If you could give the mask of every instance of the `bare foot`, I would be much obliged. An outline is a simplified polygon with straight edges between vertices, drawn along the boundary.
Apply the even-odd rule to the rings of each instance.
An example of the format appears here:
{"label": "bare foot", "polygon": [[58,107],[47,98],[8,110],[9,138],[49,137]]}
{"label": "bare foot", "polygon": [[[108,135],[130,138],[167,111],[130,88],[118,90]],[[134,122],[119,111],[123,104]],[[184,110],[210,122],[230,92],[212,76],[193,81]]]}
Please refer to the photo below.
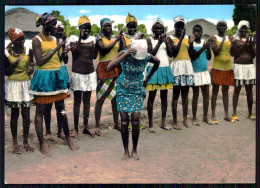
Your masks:
{"label": "bare foot", "polygon": [[95,133],[97,136],[101,136],[100,128],[96,127],[98,128],[95,128]]}
{"label": "bare foot", "polygon": [[51,133],[50,134],[46,133],[45,136],[45,140],[54,141],[54,140]]}
{"label": "bare foot", "polygon": [[136,153],[138,152],[132,152],[132,156],[130,156],[134,159],[132,160],[139,160],[140,158],[138,154]]}
{"label": "bare foot", "polygon": [[197,119],[193,119],[192,121],[193,125],[200,126],[199,121]]}
{"label": "bare foot", "polygon": [[122,156],[121,160],[125,161],[129,159],[130,157],[130,156],[129,152],[125,152],[127,153],[124,153],[123,158]]}
{"label": "bare foot", "polygon": [[187,120],[184,120],[183,123],[183,125],[187,128],[191,127]]}
{"label": "bare foot", "polygon": [[83,130],[83,134],[88,134],[93,137],[95,136],[95,132],[87,128],[84,128]]}
{"label": "bare foot", "polygon": [[70,134],[71,137],[73,138],[77,138],[78,136],[78,131],[77,131],[74,129]]}
{"label": "bare foot", "polygon": [[212,123],[208,118],[204,118],[202,121],[210,125],[212,125]]}
{"label": "bare foot", "polygon": [[225,116],[224,119],[225,121],[229,121],[230,123],[231,119],[231,118],[227,116]]}
{"label": "bare foot", "polygon": [[113,129],[118,130],[120,132],[121,132],[121,128],[117,125],[114,125]]}
{"label": "bare foot", "polygon": [[61,140],[66,140],[65,134],[62,132],[58,133],[57,132],[57,137],[63,139]]}
{"label": "bare foot", "polygon": [[13,149],[12,153],[17,154],[21,154],[20,149],[18,144],[14,144],[13,147]]}
{"label": "bare foot", "polygon": [[70,149],[73,150],[78,150],[79,148],[80,147],[75,144],[74,143],[71,138],[72,137],[68,137],[67,139],[67,143]]}
{"label": "bare foot", "polygon": [[25,148],[27,152],[33,152],[34,151],[34,147],[33,149],[29,144],[24,144],[24,148]]}
{"label": "bare foot", "polygon": [[174,129],[181,130],[182,128],[178,125],[180,124],[175,123],[177,124],[173,124],[172,126]]}
{"label": "bare foot", "polygon": [[40,151],[43,155],[51,157],[49,156],[51,156],[47,149],[47,147],[45,143],[43,143],[41,147],[40,145]]}

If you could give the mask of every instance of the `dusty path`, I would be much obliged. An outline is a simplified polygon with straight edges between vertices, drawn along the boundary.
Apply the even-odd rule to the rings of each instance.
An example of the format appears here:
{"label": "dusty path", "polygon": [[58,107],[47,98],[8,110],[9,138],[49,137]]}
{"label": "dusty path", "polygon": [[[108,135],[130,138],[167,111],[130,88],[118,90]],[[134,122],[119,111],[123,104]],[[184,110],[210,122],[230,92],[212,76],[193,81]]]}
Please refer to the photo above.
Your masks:
{"label": "dusty path", "polygon": [[[80,116],[80,136],[75,141],[81,148],[77,151],[71,151],[64,143],[64,142],[56,137],[57,127],[56,117],[54,107],[52,111],[52,119],[51,126],[55,142],[46,142],[53,157],[44,157],[39,151],[39,146],[35,131],[34,121],[31,123],[30,134],[30,143],[36,150],[32,153],[28,153],[23,150],[21,155],[12,154],[12,143],[11,132],[9,124],[10,120],[10,110],[7,110],[5,129],[5,181],[10,184],[43,183],[156,183],[255,183],[255,144],[256,122],[252,121],[247,118],[247,108],[245,91],[243,87],[240,97],[238,107],[238,114],[240,121],[235,124],[230,123],[223,120],[223,108],[221,91],[218,98],[216,113],[220,125],[216,126],[212,126],[202,123],[200,127],[194,126],[187,128],[183,127],[180,131],[174,130],[166,131],[159,128],[161,115],[159,92],[156,97],[154,107],[154,122],[156,131],[155,135],[146,130],[141,131],[138,148],[140,158],[139,162],[130,160],[126,162],[120,160],[123,153],[123,149],[120,132],[110,129],[113,125],[110,101],[106,101],[103,108],[101,121],[102,127],[102,136],[93,138],[82,134],[82,110]],[[73,129],[73,94],[72,97],[66,100],[66,111],[68,116],[70,128]],[[170,89],[168,96],[167,125],[172,125],[171,104],[172,91]],[[94,127],[94,116],[95,92],[92,92],[90,117],[89,121],[90,127]],[[141,121],[143,125],[148,126],[148,122],[146,106],[147,100],[145,100]],[[22,121],[20,115],[18,131],[19,144],[22,145]],[[198,117],[201,121],[202,113],[202,100],[200,96],[198,110]],[[232,110],[232,101],[233,87],[231,87],[229,96],[230,100],[229,111],[231,116]],[[181,100],[179,100],[178,119],[181,123],[182,111],[181,104]],[[191,118],[191,103],[192,91],[190,88],[189,99],[189,112],[188,117]],[[34,120],[35,107],[31,107],[31,120]],[[255,87],[254,89],[254,113],[255,111]],[[67,69],[71,70],[70,63]]]}

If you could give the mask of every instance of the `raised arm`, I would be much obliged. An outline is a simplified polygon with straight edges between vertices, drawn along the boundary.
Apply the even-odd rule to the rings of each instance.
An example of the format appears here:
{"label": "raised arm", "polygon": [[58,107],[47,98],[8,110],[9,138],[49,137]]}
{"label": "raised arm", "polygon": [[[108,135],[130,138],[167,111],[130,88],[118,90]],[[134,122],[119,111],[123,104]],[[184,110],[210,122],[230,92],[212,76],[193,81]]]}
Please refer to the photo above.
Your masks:
{"label": "raised arm", "polygon": [[136,53],[136,49],[132,48],[131,48],[125,52],[123,51],[119,52],[114,59],[110,62],[109,63],[107,67],[107,69],[108,71],[113,69],[115,67],[125,58],[129,55],[132,54]]}
{"label": "raised arm", "polygon": [[152,50],[152,51],[148,53],[150,53],[154,56],[155,56],[157,52],[160,47],[160,45],[164,42],[166,42],[166,34],[164,34],[160,36],[158,42]]}
{"label": "raised arm", "polygon": [[30,74],[32,74],[34,70],[34,66],[33,53],[32,49],[29,49],[29,55],[30,63],[28,67],[27,72]]}
{"label": "raised arm", "polygon": [[119,37],[115,39],[115,40],[107,45],[104,45],[103,41],[101,40],[103,39],[99,39],[97,42],[97,47],[101,54],[105,55],[105,54],[109,53],[111,49],[115,46],[118,41],[120,41],[122,36],[120,34]]}
{"label": "raised arm", "polygon": [[210,40],[211,44],[212,50],[215,56],[219,56],[218,55],[222,48],[223,44],[225,40],[225,36],[224,35],[222,42],[221,41],[220,45],[217,46],[216,41],[216,40],[211,37],[209,40]]}
{"label": "raised arm", "polygon": [[154,73],[158,68],[160,64],[160,60],[156,57],[152,55],[151,56],[151,57],[149,61],[149,62],[154,64],[149,74],[146,78],[144,82],[144,87],[146,87],[147,83]]}
{"label": "raised arm", "polygon": [[184,38],[186,31],[186,29],[185,26],[182,32],[181,36],[178,43],[176,44],[178,45],[173,46],[172,50],[173,52],[173,56],[176,57],[179,52],[182,42],[182,41]]}
{"label": "raised arm", "polygon": [[44,64],[64,45],[64,42],[63,41],[58,43],[57,47],[54,48],[48,52],[44,55],[42,55],[41,46],[41,45],[40,41],[36,38],[35,37],[32,41],[33,54],[35,58],[36,62],[37,65],[40,66]]}

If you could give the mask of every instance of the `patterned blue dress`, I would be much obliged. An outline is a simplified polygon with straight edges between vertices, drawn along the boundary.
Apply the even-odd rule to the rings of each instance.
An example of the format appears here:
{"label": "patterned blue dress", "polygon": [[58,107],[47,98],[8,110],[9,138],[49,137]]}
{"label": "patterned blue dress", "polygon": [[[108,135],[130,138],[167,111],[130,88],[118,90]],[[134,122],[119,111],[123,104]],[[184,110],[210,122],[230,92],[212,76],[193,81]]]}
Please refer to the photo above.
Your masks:
{"label": "patterned blue dress", "polygon": [[116,84],[116,90],[117,110],[120,112],[125,112],[129,113],[138,112],[142,110],[144,100],[146,96],[146,92],[144,87],[143,86],[143,73],[147,64],[150,60],[151,54],[147,53],[148,54],[146,58],[142,60],[138,60],[134,58],[130,55],[128,56],[120,63],[122,68],[122,72],[120,76],[118,78]]}

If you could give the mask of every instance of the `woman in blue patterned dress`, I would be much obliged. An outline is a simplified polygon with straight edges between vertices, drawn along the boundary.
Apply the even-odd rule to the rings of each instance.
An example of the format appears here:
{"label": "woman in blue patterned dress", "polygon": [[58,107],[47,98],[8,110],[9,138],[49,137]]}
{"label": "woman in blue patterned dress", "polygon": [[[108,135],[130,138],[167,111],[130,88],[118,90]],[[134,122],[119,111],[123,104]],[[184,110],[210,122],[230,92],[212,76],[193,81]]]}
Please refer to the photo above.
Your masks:
{"label": "woman in blue patterned dress", "polygon": [[[126,160],[130,158],[128,147],[129,139],[128,141],[129,135],[128,127],[129,123],[129,114],[131,114],[132,134],[133,145],[132,156],[134,160],[138,160],[137,147],[140,129],[139,128],[141,111],[142,109],[144,100],[146,96],[145,87],[143,87],[147,85],[147,82],[154,73],[159,67],[160,60],[147,52],[147,44],[145,40],[132,40],[130,49],[119,52],[115,58],[108,65],[107,69],[110,70],[120,63],[122,68],[122,72],[117,81],[117,89],[116,93],[117,109],[120,113],[121,119],[121,133],[124,149],[124,155],[122,160]],[[148,62],[155,63],[151,71],[145,80],[143,82],[143,73]]]}

